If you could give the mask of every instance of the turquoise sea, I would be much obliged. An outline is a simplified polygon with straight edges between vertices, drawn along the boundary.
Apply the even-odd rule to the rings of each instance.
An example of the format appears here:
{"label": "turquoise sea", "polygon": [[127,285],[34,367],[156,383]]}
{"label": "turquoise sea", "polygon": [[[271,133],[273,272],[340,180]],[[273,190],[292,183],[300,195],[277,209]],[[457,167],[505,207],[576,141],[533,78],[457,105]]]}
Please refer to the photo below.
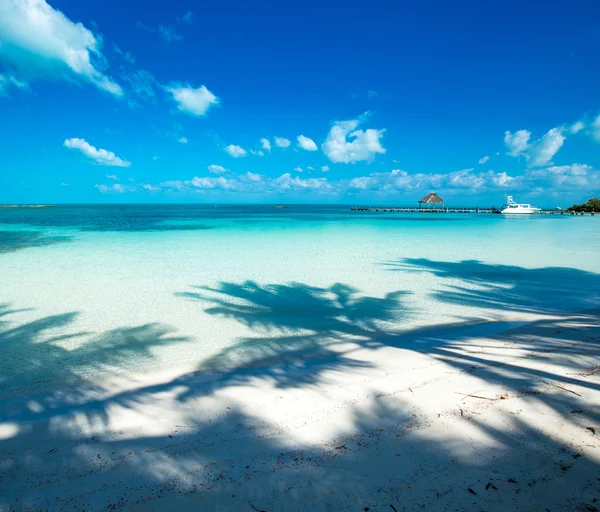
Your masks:
{"label": "turquoise sea", "polygon": [[534,315],[589,309],[600,305],[600,217],[530,216],[507,218],[501,215],[352,213],[349,206],[293,205],[281,210],[269,205],[67,205],[48,208],[0,208],[0,338],[3,354],[0,364],[0,398],[38,393],[114,375],[141,375],[159,371],[183,372],[201,368],[270,365],[286,359],[302,363],[326,356],[337,344],[413,332],[427,326],[488,320],[521,322]]}

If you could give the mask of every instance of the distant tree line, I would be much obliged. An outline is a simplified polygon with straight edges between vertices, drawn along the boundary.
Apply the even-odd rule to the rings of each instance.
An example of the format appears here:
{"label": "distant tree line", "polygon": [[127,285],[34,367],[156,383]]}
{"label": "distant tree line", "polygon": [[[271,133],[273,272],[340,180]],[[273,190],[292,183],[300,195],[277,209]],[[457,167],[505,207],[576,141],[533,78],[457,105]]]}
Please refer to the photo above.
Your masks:
{"label": "distant tree line", "polygon": [[568,210],[575,212],[600,212],[600,199],[597,197],[595,197],[590,199],[584,203],[571,206]]}

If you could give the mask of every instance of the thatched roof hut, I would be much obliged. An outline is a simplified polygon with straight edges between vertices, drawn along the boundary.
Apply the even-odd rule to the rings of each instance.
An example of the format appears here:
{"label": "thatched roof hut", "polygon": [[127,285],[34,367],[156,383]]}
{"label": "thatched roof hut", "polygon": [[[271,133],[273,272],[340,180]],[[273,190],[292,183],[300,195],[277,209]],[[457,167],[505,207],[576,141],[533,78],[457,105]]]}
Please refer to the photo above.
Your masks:
{"label": "thatched roof hut", "polygon": [[430,193],[427,195],[419,201],[419,205],[421,208],[422,204],[428,204],[428,207],[432,207],[436,205],[441,205],[441,207],[444,207],[444,201],[435,193]]}

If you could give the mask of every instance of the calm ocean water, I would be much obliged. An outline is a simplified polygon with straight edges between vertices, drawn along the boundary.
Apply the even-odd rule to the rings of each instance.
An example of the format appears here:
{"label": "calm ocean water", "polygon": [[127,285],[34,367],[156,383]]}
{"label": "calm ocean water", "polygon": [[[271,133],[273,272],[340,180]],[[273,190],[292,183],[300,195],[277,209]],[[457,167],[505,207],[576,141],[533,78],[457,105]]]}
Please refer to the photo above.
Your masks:
{"label": "calm ocean water", "polygon": [[506,218],[500,215],[352,213],[348,206],[294,205],[279,210],[270,205],[125,205],[121,206],[71,205],[40,209],[0,209],[0,343],[4,351],[0,369],[0,396],[36,393],[100,378],[107,373],[131,374],[178,368],[183,372],[206,366],[273,364],[292,352],[297,359],[319,357],[321,347],[355,338],[394,336],[434,324],[586,309],[600,306],[600,217],[540,216]]}

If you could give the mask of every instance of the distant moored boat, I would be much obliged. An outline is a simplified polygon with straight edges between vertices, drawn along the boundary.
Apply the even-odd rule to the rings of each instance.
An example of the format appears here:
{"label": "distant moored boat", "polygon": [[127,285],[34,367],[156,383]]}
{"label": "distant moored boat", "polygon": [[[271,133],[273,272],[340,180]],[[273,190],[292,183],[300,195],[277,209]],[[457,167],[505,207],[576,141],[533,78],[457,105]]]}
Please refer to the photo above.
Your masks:
{"label": "distant moored boat", "polygon": [[505,205],[501,211],[502,214],[534,214],[542,212],[540,208],[534,207],[529,204],[521,204],[517,203],[513,200],[513,196],[507,196],[507,205]]}

